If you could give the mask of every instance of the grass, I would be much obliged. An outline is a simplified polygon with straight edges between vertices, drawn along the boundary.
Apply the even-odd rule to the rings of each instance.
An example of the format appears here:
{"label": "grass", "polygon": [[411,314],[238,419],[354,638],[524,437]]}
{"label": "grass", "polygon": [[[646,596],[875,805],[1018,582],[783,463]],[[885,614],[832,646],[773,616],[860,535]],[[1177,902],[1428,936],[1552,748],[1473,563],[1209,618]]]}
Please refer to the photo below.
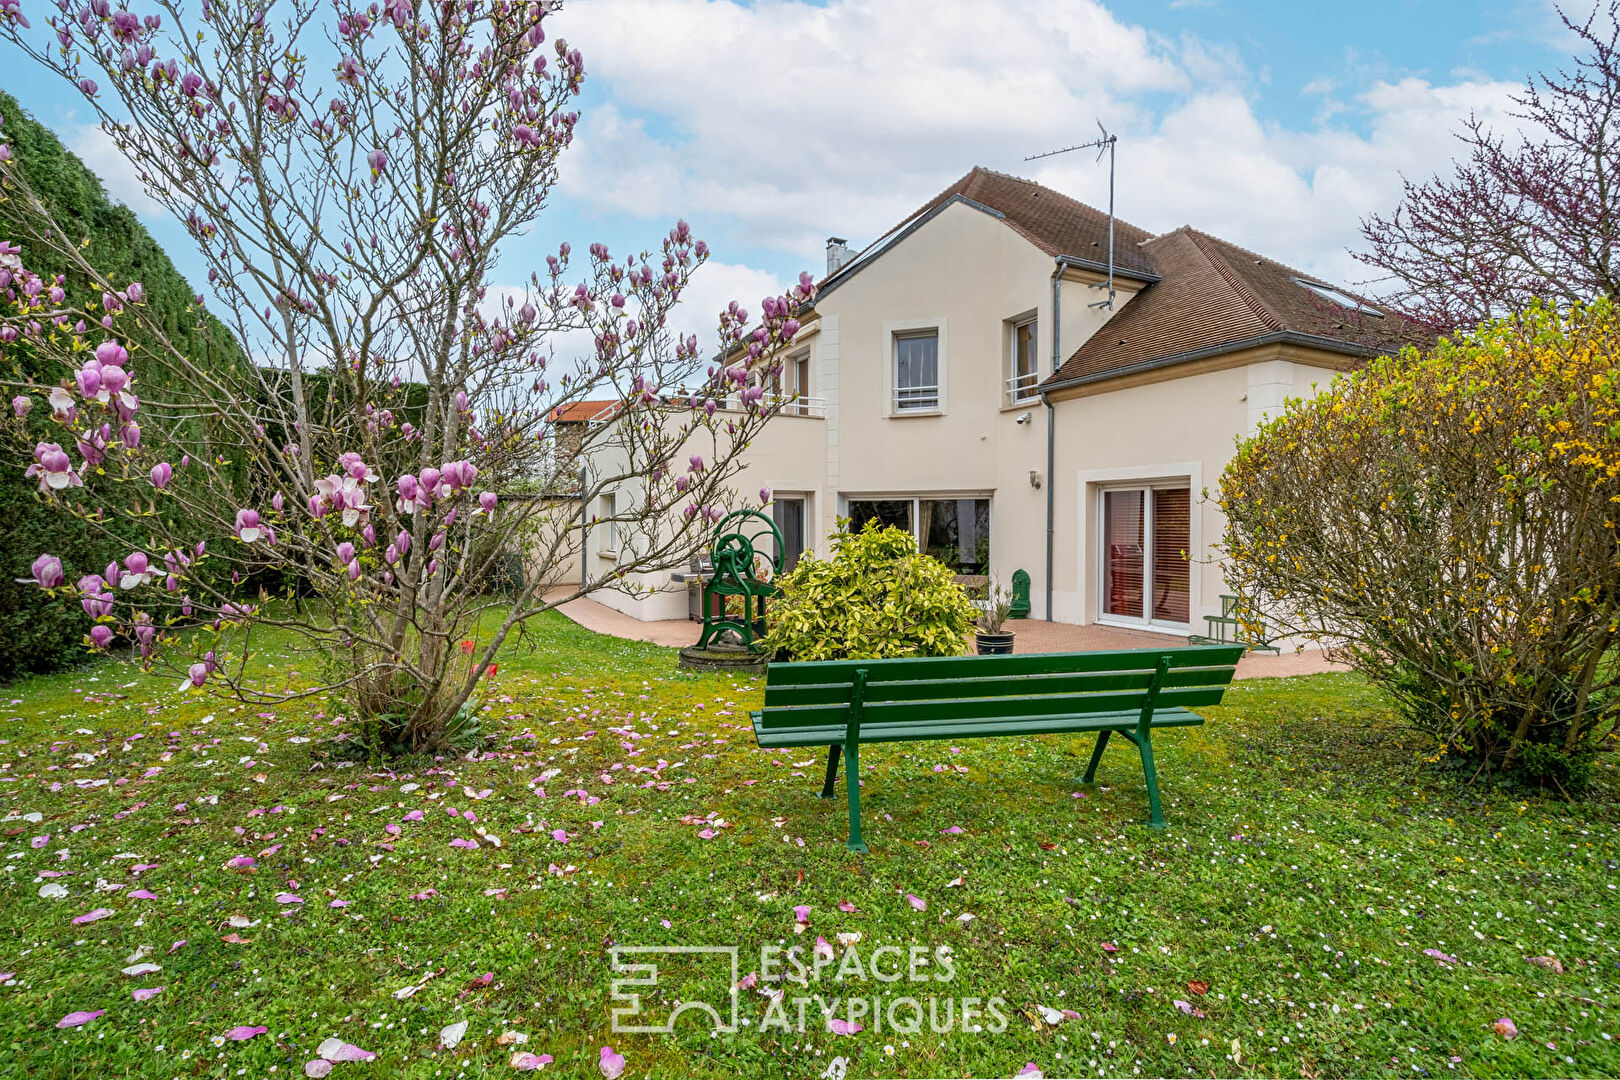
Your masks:
{"label": "grass", "polygon": [[[1032,1061],[1048,1075],[1265,1076],[1616,1075],[1616,810],[1607,796],[1572,805],[1464,788],[1420,768],[1377,694],[1348,674],[1238,683],[1203,728],[1168,732],[1156,743],[1171,829],[1148,831],[1139,769],[1127,746],[1107,752],[1097,788],[1079,789],[1088,738],[877,746],[863,755],[868,858],[846,853],[844,804],[819,801],[820,756],[756,750],[745,713],[760,700],[757,681],[678,673],[671,650],[595,636],[553,615],[502,658],[484,720],[493,741],[478,760],[417,761],[391,771],[341,761],[342,707],[314,700],[263,711],[176,692],[172,684],[110,664],[0,688],[0,973],[0,1076],[296,1077],[331,1035],[378,1055],[334,1067],[333,1076],[455,1078],[508,1073],[513,1052],[552,1055],[547,1073],[596,1078],[603,1044],[626,1056],[626,1077],[821,1077],[839,1057],[853,1076],[1010,1076]],[[811,946],[821,936],[839,958],[805,986],[768,980],[739,994],[739,1031],[714,1035],[688,1014],[670,1036],[610,1032],[613,946],[739,945],[742,974],[759,970],[761,946]],[[858,1034],[832,1034],[811,1004],[801,1033],[792,1000],[815,994],[846,1019],[852,998],[917,999],[924,1024],[913,1034],[857,1014]],[[668,958],[648,1012],[712,994],[703,957]],[[914,944],[941,977],[937,949],[949,947],[949,979],[878,981]],[[761,989],[785,988],[784,1032]],[[54,1026],[75,1010],[106,1010],[82,1028]],[[438,1046],[442,1027],[468,1023],[454,1051]],[[242,1024],[268,1030],[238,1043],[221,1037]],[[1504,1016],[1518,1027],[1511,1041],[1491,1029]],[[809,906],[807,932],[795,933],[797,905]],[[1561,973],[1525,960],[1556,956]],[[126,978],[137,961],[162,970]],[[133,988],[165,988],[137,1003]]]}

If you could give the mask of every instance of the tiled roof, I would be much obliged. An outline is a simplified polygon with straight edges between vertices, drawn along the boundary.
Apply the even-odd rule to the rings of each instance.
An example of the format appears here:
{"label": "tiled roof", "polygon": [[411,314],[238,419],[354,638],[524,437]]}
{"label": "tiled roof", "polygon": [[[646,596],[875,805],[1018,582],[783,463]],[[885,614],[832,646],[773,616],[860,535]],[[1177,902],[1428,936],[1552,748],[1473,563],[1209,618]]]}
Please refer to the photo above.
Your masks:
{"label": "tiled roof", "polygon": [[[849,276],[883,251],[890,242],[923,218],[960,196],[998,214],[1013,229],[1051,257],[1064,256],[1105,265],[1108,257],[1108,214],[1034,182],[977,166],[866,247],[852,261],[822,281],[822,289]],[[1147,231],[1115,218],[1115,266],[1123,273],[1152,277],[1154,271],[1149,259],[1141,252],[1140,245],[1152,237]]]}
{"label": "tiled roof", "polygon": [[554,409],[547,418],[554,423],[577,423],[610,417],[617,409],[620,403],[616,400],[577,401]]}
{"label": "tiled roof", "polygon": [[[1074,353],[1046,383],[1049,387],[1078,380],[1089,381],[1146,367],[1215,354],[1268,340],[1290,340],[1344,353],[1366,355],[1395,350],[1406,344],[1432,344],[1433,337],[1417,324],[1365,298],[1326,285],[1314,277],[1197,230],[1185,227],[1141,243],[1140,252],[1161,278],[1133,296]],[[1358,305],[1336,302],[1301,282],[1310,282]]]}

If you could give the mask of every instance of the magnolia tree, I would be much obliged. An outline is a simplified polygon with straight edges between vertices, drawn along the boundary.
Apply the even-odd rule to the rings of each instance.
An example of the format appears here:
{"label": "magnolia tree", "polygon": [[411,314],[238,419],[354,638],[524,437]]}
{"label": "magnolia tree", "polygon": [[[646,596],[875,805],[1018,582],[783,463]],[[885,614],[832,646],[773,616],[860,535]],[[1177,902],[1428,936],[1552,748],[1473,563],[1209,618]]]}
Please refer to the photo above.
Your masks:
{"label": "magnolia tree", "polygon": [[[390,748],[437,749],[450,745],[498,648],[521,621],[584,593],[688,560],[731,496],[740,453],[778,406],[762,389],[814,288],[806,275],[790,296],[766,298],[758,325],[735,302],[720,318],[721,346],[736,366],[705,369],[694,339],[672,331],[668,315],[708,250],[681,222],[663,240],[661,253],[617,259],[600,243],[578,260],[565,242],[517,287],[495,269],[504,242],[535,227],[575,127],[584,62],[561,38],[550,44],[551,7],[535,3],[337,3],[327,19],[311,1],[205,0],[196,20],[165,0],[137,12],[98,1],[39,14],[0,0],[0,33],[56,74],[97,114],[152,196],[187,225],[248,363],[209,366],[171,346],[138,281],[110,281],[49,216],[0,146],[2,347],[12,355],[12,434],[49,414],[55,435],[22,440],[18,462],[57,511],[105,524],[117,516],[138,521],[150,541],[107,567],[68,567],[39,552],[33,579],[94,617],[88,647],[135,650],[144,664],[169,669],[181,685],[263,702],[339,690]],[[639,541],[612,570],[556,591],[554,569],[578,542],[579,500],[633,480],[639,497],[615,512]],[[607,462],[582,493],[572,455],[559,453],[550,416],[573,401],[614,399],[613,422],[588,428],[569,451]],[[315,685],[263,677],[245,659],[266,630],[328,658]],[[486,590],[493,571],[517,553],[522,581],[497,599]],[[295,581],[310,603],[278,603],[255,582]],[[47,279],[30,271],[30,256],[47,250],[75,273]],[[25,375],[55,366],[56,382]]]}

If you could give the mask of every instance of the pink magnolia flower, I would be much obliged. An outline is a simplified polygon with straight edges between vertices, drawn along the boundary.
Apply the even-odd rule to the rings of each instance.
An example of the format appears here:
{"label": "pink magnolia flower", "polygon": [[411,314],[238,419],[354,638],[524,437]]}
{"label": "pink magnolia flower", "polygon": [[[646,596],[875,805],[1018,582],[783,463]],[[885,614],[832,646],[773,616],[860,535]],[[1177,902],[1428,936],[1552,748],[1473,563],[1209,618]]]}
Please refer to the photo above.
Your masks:
{"label": "pink magnolia flower", "polygon": [[53,589],[62,584],[63,578],[63,570],[60,558],[47,554],[41,554],[32,563],[31,572],[34,580],[44,589]]}
{"label": "pink magnolia flower", "polygon": [[36,445],[34,452],[35,464],[28,467],[25,473],[26,479],[38,477],[40,492],[58,491],[70,487],[83,486],[83,481],[74,470],[69,456],[58,443],[42,443]]}
{"label": "pink magnolia flower", "polygon": [[76,422],[77,414],[76,403],[71,393],[60,385],[53,388],[48,396],[48,402],[52,408],[54,418],[60,422],[71,425]]}
{"label": "pink magnolia flower", "polygon": [[181,692],[193,689],[202,689],[210,673],[207,664],[199,662],[191,665],[186,676],[181,681],[178,688]]}
{"label": "pink magnolia flower", "polygon": [[151,482],[156,489],[163,490],[172,477],[173,470],[171,465],[166,462],[161,462],[152,468],[150,475]]}
{"label": "pink magnolia flower", "polygon": [[126,557],[122,574],[118,574],[118,587],[123,590],[133,589],[150,581],[154,575],[147,554],[136,550]]}
{"label": "pink magnolia flower", "polygon": [[371,169],[371,173],[374,181],[378,180],[386,169],[388,162],[388,158],[386,152],[379,148],[372,151],[367,155],[367,162]]}
{"label": "pink magnolia flower", "polygon": [[440,472],[441,480],[453,490],[462,490],[471,486],[477,474],[478,470],[471,462],[463,460],[444,464]]}
{"label": "pink magnolia flower", "polygon": [[498,502],[498,497],[495,492],[486,491],[479,494],[479,500],[480,508],[485,514],[492,514]]}
{"label": "pink magnolia flower", "polygon": [[235,533],[243,542],[250,543],[256,542],[261,536],[266,535],[267,530],[261,528],[259,513],[251,509],[242,509],[237,512],[235,520]]}
{"label": "pink magnolia flower", "polygon": [[611,1046],[603,1046],[600,1051],[599,1068],[605,1080],[617,1080],[623,1074],[625,1067],[625,1059],[623,1055],[615,1052]]}
{"label": "pink magnolia flower", "polygon": [[113,637],[112,629],[104,625],[97,624],[90,629],[88,637],[92,647],[98,651],[105,651]]}
{"label": "pink magnolia flower", "polygon": [[12,400],[12,405],[15,415],[20,418],[26,417],[33,407],[32,399],[24,395],[17,395]]}

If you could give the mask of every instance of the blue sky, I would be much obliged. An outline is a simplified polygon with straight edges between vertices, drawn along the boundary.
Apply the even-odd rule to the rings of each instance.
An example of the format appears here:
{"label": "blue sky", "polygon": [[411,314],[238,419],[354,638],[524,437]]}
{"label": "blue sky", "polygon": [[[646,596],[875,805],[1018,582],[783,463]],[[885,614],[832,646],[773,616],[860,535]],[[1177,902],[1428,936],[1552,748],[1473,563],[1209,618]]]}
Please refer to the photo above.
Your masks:
{"label": "blue sky", "polygon": [[[580,129],[547,218],[508,254],[502,271],[519,282],[557,241],[605,241],[617,252],[654,246],[676,217],[685,216],[716,252],[692,291],[689,327],[702,332],[730,296],[751,305],[805,268],[820,273],[830,233],[864,244],[975,164],[1030,176],[1094,205],[1106,201],[1106,173],[1084,153],[1025,164],[1024,155],[1092,137],[1096,117],[1120,134],[1118,214],[1152,231],[1192,224],[1339,282],[1366,278],[1348,256],[1360,215],[1394,206],[1402,172],[1420,177],[1446,167],[1455,146],[1448,137],[1470,109],[1509,129],[1508,96],[1533,71],[1562,63],[1570,52],[1547,0],[1364,0],[1352,5],[1276,0],[822,0],[817,4],[772,0],[571,0],[551,26],[583,50],[589,77]],[[13,51],[0,46],[1,84],[101,172],[114,196],[129,201],[195,283],[202,277],[183,231],[142,199],[132,176],[63,87]]]}

